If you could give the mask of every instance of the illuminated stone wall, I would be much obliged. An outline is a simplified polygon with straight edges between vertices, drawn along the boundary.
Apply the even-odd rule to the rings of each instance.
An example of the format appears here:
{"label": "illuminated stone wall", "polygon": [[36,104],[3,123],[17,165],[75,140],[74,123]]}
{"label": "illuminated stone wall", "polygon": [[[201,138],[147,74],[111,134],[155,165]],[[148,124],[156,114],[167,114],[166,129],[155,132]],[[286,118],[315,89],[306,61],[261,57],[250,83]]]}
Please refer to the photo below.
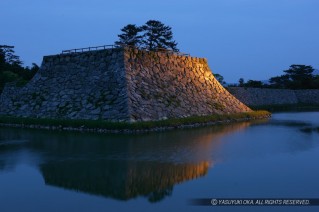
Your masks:
{"label": "illuminated stone wall", "polygon": [[209,67],[206,59],[175,55],[161,52],[150,52],[128,49],[124,55],[128,91],[130,115],[132,120],[147,120],[191,116],[197,116],[215,114],[236,113],[250,111],[247,107],[230,94],[214,77]]}
{"label": "illuminated stone wall", "polygon": [[205,115],[235,113],[250,111],[250,109],[225,90],[214,77],[208,66],[206,59],[178,55],[166,52],[151,52],[127,48],[123,48],[61,55],[45,56],[39,72],[35,76],[26,86],[19,88],[11,86],[6,86],[0,98],[0,114],[28,117],[81,119],[99,119],[115,121],[142,121]]}

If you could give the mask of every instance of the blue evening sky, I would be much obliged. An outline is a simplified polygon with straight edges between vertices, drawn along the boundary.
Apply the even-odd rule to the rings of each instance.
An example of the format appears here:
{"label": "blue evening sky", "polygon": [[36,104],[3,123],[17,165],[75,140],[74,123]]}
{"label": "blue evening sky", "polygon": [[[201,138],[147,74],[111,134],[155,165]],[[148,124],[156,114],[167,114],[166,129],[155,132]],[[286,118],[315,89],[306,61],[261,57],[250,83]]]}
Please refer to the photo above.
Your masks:
{"label": "blue evening sky", "polygon": [[141,25],[151,19],[159,20],[172,27],[175,39],[181,51],[197,57],[204,57],[208,59],[211,68],[214,73],[219,73],[225,77],[226,82],[237,82],[241,76],[245,79],[265,80],[273,76],[279,75],[292,64],[304,64],[319,68],[319,0],[184,0],[180,1],[174,0],[56,0],[49,1],[40,0],[0,0],[1,11],[0,16],[0,44],[14,45],[16,52],[24,62],[25,66],[34,62],[40,65],[44,55],[57,54],[66,49],[94,46],[114,43],[122,27],[130,23]]}

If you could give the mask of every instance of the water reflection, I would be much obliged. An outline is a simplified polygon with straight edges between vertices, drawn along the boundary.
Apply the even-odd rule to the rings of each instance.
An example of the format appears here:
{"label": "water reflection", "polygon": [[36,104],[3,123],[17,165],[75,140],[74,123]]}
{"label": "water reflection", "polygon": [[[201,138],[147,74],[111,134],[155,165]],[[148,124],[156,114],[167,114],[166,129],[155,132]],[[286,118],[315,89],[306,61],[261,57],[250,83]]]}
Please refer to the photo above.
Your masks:
{"label": "water reflection", "polygon": [[143,196],[147,197],[149,201],[158,201],[171,194],[173,190],[173,186],[178,183],[200,177],[207,173],[209,166],[209,162],[203,162],[195,164],[178,164],[162,163],[142,161],[134,161],[130,162],[126,161],[104,160],[94,161],[85,160],[81,161],[70,161],[42,164],[40,169],[47,184],[84,192],[122,200],[130,199],[139,196]]}
{"label": "water reflection", "polygon": [[294,127],[294,128],[307,127],[312,126],[312,124],[308,122],[301,121],[287,120],[270,120],[272,121],[264,120],[259,120],[261,121],[256,120],[252,126],[253,127],[257,127],[261,125],[268,126],[274,126],[274,127],[278,126],[289,127],[289,128]]}
{"label": "water reflection", "polygon": [[[126,200],[140,196],[144,196],[151,202],[159,201],[172,194],[174,185],[206,175],[209,169],[218,161],[218,157],[213,155],[220,147],[220,138],[230,133],[244,129],[249,126],[250,121],[237,124],[211,127],[189,131],[185,130],[163,133],[155,133],[144,135],[100,135],[47,132],[43,131],[22,130],[0,129],[0,169],[7,167],[13,167],[20,162],[19,159],[26,161],[39,168],[47,185],[108,197],[120,200]],[[11,161],[10,158],[17,158]]]}

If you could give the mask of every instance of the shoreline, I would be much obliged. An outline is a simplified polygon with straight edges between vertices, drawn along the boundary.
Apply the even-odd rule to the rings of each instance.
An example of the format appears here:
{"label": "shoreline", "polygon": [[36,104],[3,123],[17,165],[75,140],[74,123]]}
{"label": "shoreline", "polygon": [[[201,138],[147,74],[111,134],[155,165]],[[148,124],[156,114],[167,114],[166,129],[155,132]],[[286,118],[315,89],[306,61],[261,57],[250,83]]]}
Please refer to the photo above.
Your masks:
{"label": "shoreline", "polygon": [[0,116],[0,127],[22,128],[31,129],[58,131],[86,132],[97,133],[122,134],[128,134],[154,132],[160,132],[178,129],[182,129],[195,128],[214,125],[232,123],[260,119],[266,119],[271,117],[271,113],[267,111],[255,111],[251,112],[234,114],[216,115],[193,117],[174,119],[170,119],[158,121],[138,122],[133,123],[121,122],[110,122],[99,120],[76,120],[54,119],[23,118],[19,117]]}

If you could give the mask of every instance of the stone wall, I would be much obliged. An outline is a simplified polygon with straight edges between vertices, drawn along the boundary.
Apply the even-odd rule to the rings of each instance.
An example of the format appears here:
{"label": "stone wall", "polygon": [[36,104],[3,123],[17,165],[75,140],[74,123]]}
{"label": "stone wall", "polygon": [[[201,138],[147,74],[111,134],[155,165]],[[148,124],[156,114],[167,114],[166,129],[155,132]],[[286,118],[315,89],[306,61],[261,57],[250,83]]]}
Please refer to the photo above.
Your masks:
{"label": "stone wall", "polygon": [[319,106],[319,90],[317,89],[308,89],[306,90],[295,90],[295,93],[297,97],[298,101],[298,102],[306,104],[318,104]]}
{"label": "stone wall", "polygon": [[7,85],[0,97],[0,114],[27,117],[80,119],[98,119],[114,121],[142,121],[214,114],[236,113],[250,111],[250,109],[234,97],[217,82],[208,66],[206,59],[178,55],[166,52],[151,52],[128,48],[105,50],[49,56],[44,57],[40,70],[26,86],[19,88]]}
{"label": "stone wall", "polygon": [[300,90],[278,89],[254,88],[230,87],[226,89],[231,93],[237,98],[244,103],[250,106],[274,105],[289,104],[319,104],[319,90],[315,89],[311,90],[310,89],[306,90]]}
{"label": "stone wall", "polygon": [[0,114],[12,115],[26,117],[58,118],[75,119],[97,119],[120,120],[128,120],[128,115],[127,94],[126,90],[125,75],[122,50],[107,50],[103,51],[98,51],[63,55],[45,56],[39,71],[27,85],[21,88],[15,88],[11,86],[6,86],[0,98]]}
{"label": "stone wall", "polygon": [[197,116],[213,114],[237,113],[251,110],[230,94],[214,77],[208,66],[206,59],[202,58],[196,58],[185,56],[173,55],[161,52],[150,52],[128,49],[125,53],[126,74],[128,85],[128,91],[131,119],[136,120],[148,120],[190,116]]}

